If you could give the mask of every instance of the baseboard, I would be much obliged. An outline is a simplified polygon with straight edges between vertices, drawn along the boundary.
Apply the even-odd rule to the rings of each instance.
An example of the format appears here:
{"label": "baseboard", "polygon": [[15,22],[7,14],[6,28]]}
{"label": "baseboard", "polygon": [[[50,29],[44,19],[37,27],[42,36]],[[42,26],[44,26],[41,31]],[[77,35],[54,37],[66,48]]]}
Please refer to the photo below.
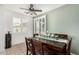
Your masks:
{"label": "baseboard", "polygon": [[16,42],[12,42],[12,46],[22,43],[24,43],[24,41],[20,41]]}

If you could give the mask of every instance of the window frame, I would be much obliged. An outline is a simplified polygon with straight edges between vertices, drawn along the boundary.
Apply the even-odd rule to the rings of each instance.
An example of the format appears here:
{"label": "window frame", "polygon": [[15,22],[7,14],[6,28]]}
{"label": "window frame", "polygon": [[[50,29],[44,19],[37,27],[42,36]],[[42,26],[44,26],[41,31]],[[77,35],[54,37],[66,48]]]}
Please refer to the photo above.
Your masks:
{"label": "window frame", "polygon": [[[13,26],[12,31],[14,33],[22,33],[23,32],[22,29],[23,29],[22,26],[22,18],[20,17],[13,17],[12,20],[12,28]],[[16,25],[14,26],[13,20],[15,19],[13,18],[17,18],[20,19],[21,22],[19,27],[19,24],[18,26]],[[21,32],[17,32],[15,29],[14,31],[14,28],[18,28],[16,27],[21,28],[20,31]]]}

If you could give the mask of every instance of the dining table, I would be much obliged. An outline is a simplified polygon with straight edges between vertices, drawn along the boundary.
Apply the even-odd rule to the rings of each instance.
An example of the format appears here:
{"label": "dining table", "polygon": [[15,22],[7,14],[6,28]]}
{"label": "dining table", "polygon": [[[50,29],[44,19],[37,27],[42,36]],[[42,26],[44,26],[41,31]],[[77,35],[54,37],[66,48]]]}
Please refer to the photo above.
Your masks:
{"label": "dining table", "polygon": [[[54,51],[56,54],[64,54],[65,55],[67,53],[67,43],[69,42],[67,40],[63,40],[63,39],[56,39],[57,38],[41,37],[41,36],[34,37],[35,40],[37,40],[37,41],[41,42],[40,45],[38,45],[39,48],[42,47],[42,51],[44,51],[45,49],[43,49],[43,47],[46,47],[49,48],[49,50],[51,50],[52,52]],[[40,45],[41,45],[41,46]]]}

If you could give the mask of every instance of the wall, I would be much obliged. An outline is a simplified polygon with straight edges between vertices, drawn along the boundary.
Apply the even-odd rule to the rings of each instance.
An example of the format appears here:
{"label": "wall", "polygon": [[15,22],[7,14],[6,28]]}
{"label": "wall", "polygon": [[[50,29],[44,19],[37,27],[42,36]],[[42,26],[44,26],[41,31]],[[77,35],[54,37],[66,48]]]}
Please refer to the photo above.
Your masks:
{"label": "wall", "polygon": [[79,54],[79,46],[78,48],[79,42],[79,5],[67,5],[63,6],[54,10],[53,10],[47,14],[47,29],[48,31],[54,33],[52,32],[57,33],[66,33],[72,37],[72,45],[71,52],[77,54]]}
{"label": "wall", "polygon": [[[12,35],[12,45],[18,44],[24,42],[25,42],[25,38],[24,40],[25,36],[27,36],[25,37],[32,36],[33,32],[33,25],[32,27],[33,23],[32,20],[33,22],[32,17],[28,17],[20,14],[6,9],[1,6],[0,7],[0,50],[4,50],[5,44],[5,33],[7,33],[7,31],[11,31]],[[12,30],[13,30],[12,23],[12,18],[14,17],[22,17],[24,21],[25,20],[29,20],[26,26],[27,30],[25,32],[21,33],[13,33]]]}
{"label": "wall", "polygon": [[0,50],[3,50],[4,43],[3,45],[4,41],[4,37],[3,39],[4,35],[5,27],[5,23],[3,14],[3,10],[0,9]]}

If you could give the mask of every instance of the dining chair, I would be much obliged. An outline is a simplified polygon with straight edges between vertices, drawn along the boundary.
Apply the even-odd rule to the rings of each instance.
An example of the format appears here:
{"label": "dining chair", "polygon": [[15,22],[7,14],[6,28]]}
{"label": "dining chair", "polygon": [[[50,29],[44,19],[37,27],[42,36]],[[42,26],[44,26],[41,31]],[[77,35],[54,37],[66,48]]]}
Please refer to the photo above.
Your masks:
{"label": "dining chair", "polygon": [[53,35],[58,35],[58,37],[59,39],[68,40],[67,46],[66,49],[67,47],[66,51],[67,53],[65,54],[70,55],[71,52],[69,51],[71,50],[72,38],[67,35],[68,34],[62,34],[56,33]]}
{"label": "dining chair", "polygon": [[28,55],[32,55],[30,54],[35,55],[35,49],[33,45],[33,41],[32,38],[26,38],[25,36],[26,48],[26,54]]}
{"label": "dining chair", "polygon": [[70,55],[71,54],[71,50],[72,38],[69,40],[67,51],[67,54]]}

